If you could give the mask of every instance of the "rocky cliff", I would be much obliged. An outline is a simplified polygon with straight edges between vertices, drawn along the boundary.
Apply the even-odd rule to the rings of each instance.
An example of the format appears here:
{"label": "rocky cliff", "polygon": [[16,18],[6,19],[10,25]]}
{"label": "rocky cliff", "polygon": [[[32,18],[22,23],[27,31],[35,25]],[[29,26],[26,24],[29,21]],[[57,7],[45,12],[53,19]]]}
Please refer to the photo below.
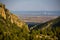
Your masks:
{"label": "rocky cliff", "polygon": [[28,27],[26,23],[18,18],[17,16],[13,14],[6,8],[5,9],[5,5],[1,3],[0,4],[0,14],[5,20],[9,21],[13,24],[14,23],[19,27],[21,28],[26,27],[28,30]]}
{"label": "rocky cliff", "polygon": [[0,5],[0,15],[5,19],[6,19],[5,8],[5,6],[1,4]]}

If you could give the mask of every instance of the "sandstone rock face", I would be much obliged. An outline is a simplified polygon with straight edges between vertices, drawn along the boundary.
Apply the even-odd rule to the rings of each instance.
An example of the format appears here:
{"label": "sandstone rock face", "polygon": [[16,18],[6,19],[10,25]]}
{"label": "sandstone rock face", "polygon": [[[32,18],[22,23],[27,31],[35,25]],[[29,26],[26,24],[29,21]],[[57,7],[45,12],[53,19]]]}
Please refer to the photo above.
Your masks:
{"label": "sandstone rock face", "polygon": [[5,4],[4,6],[1,2],[0,4],[0,15],[5,19],[6,19],[5,10]]}
{"label": "sandstone rock face", "polygon": [[2,9],[0,6],[0,14],[5,20],[6,18],[5,12],[3,7]]}
{"label": "sandstone rock face", "polygon": [[21,27],[21,29],[24,24],[25,26],[25,23],[21,21],[20,20],[18,17],[13,14],[9,15],[11,16],[11,23],[14,23],[18,25],[18,27]]}

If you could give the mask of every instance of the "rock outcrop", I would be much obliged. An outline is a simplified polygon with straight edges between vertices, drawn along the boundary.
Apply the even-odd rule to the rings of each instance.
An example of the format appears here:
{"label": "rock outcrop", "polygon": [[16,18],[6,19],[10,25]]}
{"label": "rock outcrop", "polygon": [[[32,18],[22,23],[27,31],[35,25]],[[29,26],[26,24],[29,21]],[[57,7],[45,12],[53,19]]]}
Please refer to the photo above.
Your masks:
{"label": "rock outcrop", "polygon": [[1,4],[0,5],[0,14],[5,20],[6,18],[5,9],[5,5]]}
{"label": "rock outcrop", "polygon": [[23,26],[27,28],[28,30],[28,28],[27,24],[23,21],[20,20],[16,15],[12,14],[9,10],[5,8],[5,5],[0,3],[0,14],[4,19],[8,21],[9,19],[12,24],[13,24],[13,23],[17,25],[18,27],[23,28]]}

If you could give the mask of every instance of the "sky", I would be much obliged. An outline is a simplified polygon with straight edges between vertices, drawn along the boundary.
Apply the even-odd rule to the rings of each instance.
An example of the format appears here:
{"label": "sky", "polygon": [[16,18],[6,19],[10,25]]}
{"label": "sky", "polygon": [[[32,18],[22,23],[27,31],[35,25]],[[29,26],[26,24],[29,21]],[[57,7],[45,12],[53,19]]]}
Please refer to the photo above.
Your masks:
{"label": "sky", "polygon": [[60,0],[0,0],[0,2],[6,5],[6,9],[7,8],[12,11],[60,11]]}

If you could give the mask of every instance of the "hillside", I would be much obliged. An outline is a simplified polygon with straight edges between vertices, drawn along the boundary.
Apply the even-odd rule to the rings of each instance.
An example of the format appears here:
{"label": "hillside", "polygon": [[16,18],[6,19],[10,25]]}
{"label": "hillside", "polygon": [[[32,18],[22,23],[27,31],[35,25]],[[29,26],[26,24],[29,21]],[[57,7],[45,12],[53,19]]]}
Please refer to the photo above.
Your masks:
{"label": "hillside", "polygon": [[[31,32],[35,33],[34,32],[38,34],[35,34],[37,37],[42,38],[45,40],[45,39],[49,40],[60,40],[60,17],[57,18],[44,23],[36,25],[30,28]],[[39,35],[40,35],[40,36],[39,37]],[[48,38],[49,39],[47,39],[47,38]]]}
{"label": "hillside", "polygon": [[[50,26],[53,27],[60,26],[60,17],[58,17],[56,18],[51,20],[40,24],[38,24],[31,28],[36,29],[42,29],[50,27]],[[48,27],[46,27],[47,25]]]}
{"label": "hillside", "polygon": [[[27,34],[29,31],[28,26],[25,22],[21,20],[16,16],[10,12],[6,7],[5,9],[5,5],[1,3],[0,4],[0,40],[21,40],[19,39],[23,40],[28,38],[24,38],[29,35]],[[24,37],[22,37],[23,35]]]}

